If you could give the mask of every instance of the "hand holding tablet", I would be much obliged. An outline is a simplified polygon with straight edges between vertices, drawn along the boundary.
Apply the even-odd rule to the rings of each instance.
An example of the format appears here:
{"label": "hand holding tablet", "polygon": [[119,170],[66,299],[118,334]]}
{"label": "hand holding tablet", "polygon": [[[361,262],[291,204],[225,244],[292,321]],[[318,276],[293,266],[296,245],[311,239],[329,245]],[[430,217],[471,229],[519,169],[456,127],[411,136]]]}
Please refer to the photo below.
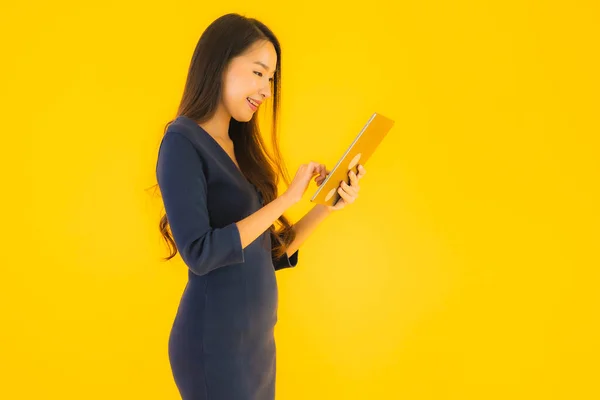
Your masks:
{"label": "hand holding tablet", "polygon": [[394,121],[378,113],[374,113],[339,160],[335,166],[329,173],[312,197],[311,202],[317,203],[330,206],[334,206],[341,197],[338,191],[342,180],[350,184],[349,171],[354,169],[354,173],[358,175],[360,171],[356,168],[359,164],[364,166],[372,154],[392,127],[394,125]]}

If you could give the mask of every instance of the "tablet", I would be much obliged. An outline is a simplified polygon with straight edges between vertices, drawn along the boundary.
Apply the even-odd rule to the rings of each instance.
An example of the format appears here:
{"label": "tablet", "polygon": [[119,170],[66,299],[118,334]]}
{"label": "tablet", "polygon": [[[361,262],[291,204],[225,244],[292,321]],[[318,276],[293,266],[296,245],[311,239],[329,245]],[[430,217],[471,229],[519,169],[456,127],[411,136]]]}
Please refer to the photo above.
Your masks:
{"label": "tablet", "polygon": [[312,197],[311,202],[332,206],[334,206],[341,197],[337,191],[343,179],[349,184],[350,182],[349,171],[353,169],[358,176],[358,164],[365,166],[367,161],[394,124],[394,121],[378,113],[374,113],[370,118],[343,155],[318,188]]}

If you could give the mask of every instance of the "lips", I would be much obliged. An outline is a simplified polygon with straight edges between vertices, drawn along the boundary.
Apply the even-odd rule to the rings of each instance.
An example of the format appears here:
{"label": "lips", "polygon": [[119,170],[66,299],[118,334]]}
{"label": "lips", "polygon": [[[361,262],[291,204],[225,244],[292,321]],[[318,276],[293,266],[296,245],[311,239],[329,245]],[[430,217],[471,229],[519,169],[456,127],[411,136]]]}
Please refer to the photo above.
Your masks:
{"label": "lips", "polygon": [[259,106],[262,103],[259,101],[257,101],[249,97],[248,96],[247,101],[252,110],[256,111]]}

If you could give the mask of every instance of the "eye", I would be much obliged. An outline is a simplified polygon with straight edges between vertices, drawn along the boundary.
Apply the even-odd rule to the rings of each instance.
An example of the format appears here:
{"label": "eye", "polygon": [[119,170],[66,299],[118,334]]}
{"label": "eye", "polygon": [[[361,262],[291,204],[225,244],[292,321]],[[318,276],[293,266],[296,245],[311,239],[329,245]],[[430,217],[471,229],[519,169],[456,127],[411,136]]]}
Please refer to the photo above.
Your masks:
{"label": "eye", "polygon": [[[262,77],[263,75],[262,73],[258,71],[254,71],[254,72],[257,76]],[[269,81],[272,83],[274,82],[274,78],[272,77],[268,79],[270,80]]]}

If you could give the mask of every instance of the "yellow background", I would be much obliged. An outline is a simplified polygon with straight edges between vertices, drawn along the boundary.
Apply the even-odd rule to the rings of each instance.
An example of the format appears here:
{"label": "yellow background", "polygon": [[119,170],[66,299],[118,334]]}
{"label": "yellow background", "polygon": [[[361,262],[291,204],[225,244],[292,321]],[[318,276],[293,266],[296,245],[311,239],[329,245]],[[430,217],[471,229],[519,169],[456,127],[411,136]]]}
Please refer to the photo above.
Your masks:
{"label": "yellow background", "polygon": [[[282,148],[292,177],[299,164],[314,160],[332,166],[374,110],[396,119],[396,125],[370,160],[357,202],[328,218],[302,247],[298,267],[277,272],[281,300],[276,335],[278,352],[277,399],[600,399],[599,302],[599,59],[600,8],[595,1],[411,1],[407,2],[371,1],[360,3],[313,1],[301,3],[266,2],[37,2],[4,4],[0,13],[3,207],[0,355],[0,399],[178,399],[168,363],[167,338],[187,273],[180,258],[165,264],[158,260],[167,253],[156,229],[162,204],[145,190],[155,183],[156,154],[165,122],[174,116],[194,47],[205,26],[225,12],[240,12],[261,19],[275,31],[283,45]],[[287,213],[295,222],[311,208],[312,182],[304,200]]]}

